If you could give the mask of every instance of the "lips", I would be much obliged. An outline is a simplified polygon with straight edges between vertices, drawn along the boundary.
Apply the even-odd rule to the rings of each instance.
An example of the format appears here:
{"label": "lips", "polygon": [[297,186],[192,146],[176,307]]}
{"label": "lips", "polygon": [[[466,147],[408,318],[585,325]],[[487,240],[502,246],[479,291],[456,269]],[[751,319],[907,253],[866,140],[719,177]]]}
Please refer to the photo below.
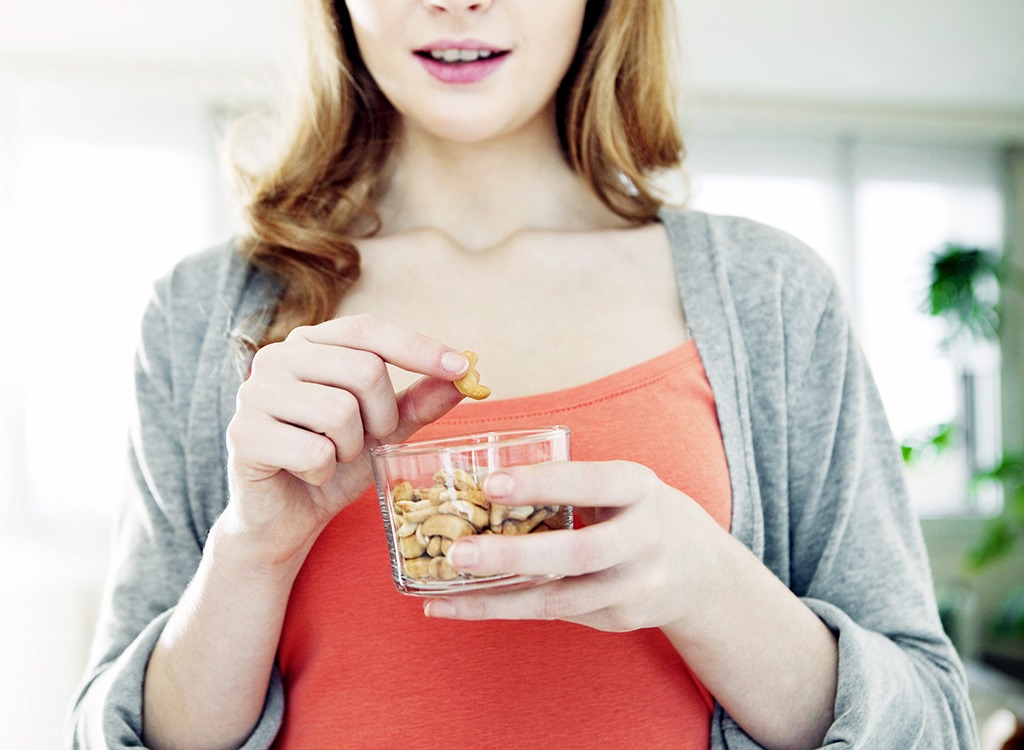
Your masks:
{"label": "lips", "polygon": [[509,54],[510,50],[496,47],[490,44],[476,40],[438,40],[417,49],[412,52],[421,62],[428,73],[442,82],[452,84],[469,84],[479,82],[497,70]]}

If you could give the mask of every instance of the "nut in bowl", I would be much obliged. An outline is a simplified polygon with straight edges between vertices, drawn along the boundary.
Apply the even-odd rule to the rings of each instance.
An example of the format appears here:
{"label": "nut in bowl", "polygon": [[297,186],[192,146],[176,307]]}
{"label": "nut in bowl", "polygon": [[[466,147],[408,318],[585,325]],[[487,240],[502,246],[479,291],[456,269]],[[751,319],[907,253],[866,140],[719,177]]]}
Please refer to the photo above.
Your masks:
{"label": "nut in bowl", "polygon": [[395,584],[400,592],[413,595],[449,594],[486,588],[530,585],[552,580],[557,576],[526,576],[514,574],[476,577],[458,572],[448,564],[445,556],[453,541],[472,534],[520,535],[572,528],[573,516],[571,506],[510,506],[490,502],[481,489],[487,474],[513,466],[570,460],[569,427],[555,426],[544,428],[482,433],[437,440],[380,446],[369,451],[389,547]]}

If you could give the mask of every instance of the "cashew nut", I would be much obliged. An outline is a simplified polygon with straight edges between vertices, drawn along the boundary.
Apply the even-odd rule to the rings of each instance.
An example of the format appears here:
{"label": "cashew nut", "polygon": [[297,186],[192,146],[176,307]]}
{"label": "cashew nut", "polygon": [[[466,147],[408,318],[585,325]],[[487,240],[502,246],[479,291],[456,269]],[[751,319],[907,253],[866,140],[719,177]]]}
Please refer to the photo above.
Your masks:
{"label": "cashew nut", "polygon": [[424,557],[418,557],[404,560],[405,571],[408,576],[419,579],[426,579],[431,577],[430,572],[430,558]]}
{"label": "cashew nut", "polygon": [[444,581],[454,580],[460,576],[459,572],[453,568],[447,561],[445,557],[436,557],[429,560],[429,577]]}
{"label": "cashew nut", "polygon": [[524,520],[529,518],[534,512],[534,507],[529,505],[524,506],[509,506],[507,512],[507,518],[517,520]]}
{"label": "cashew nut", "polygon": [[438,536],[430,536],[426,549],[426,553],[431,557],[438,557],[442,555],[441,547],[442,537]]}
{"label": "cashew nut", "polygon": [[552,514],[549,508],[542,506],[526,519],[514,519],[510,518],[503,523],[503,533],[515,535],[526,534],[530,533]]}
{"label": "cashew nut", "polygon": [[414,533],[418,541],[422,546],[425,550],[429,543],[429,536],[424,533],[423,526],[422,524],[418,524]]}
{"label": "cashew nut", "polygon": [[471,474],[464,470],[459,468],[453,469],[442,469],[437,471],[433,476],[433,482],[437,485],[444,487],[453,488],[457,490],[478,490],[478,484],[475,478]]}
{"label": "cashew nut", "polygon": [[479,383],[479,373],[476,372],[475,368],[478,361],[478,356],[475,352],[469,351],[465,351],[461,353],[469,360],[469,369],[463,376],[454,382],[457,389],[464,395],[477,400],[485,399],[491,394],[491,390]]}
{"label": "cashew nut", "polygon": [[426,549],[426,545],[421,544],[417,534],[413,534],[405,537],[401,537],[399,543],[403,558],[410,559],[420,557]]}
{"label": "cashew nut", "polygon": [[443,502],[441,495],[443,491],[442,487],[436,485],[429,488],[420,490],[416,490],[417,495],[421,500],[429,502],[432,504],[437,505]]}
{"label": "cashew nut", "polygon": [[399,482],[392,491],[396,530],[396,543],[406,577],[423,580],[449,581],[470,576],[452,568],[445,558],[453,542],[461,537],[476,534],[499,534],[518,535],[563,528],[565,519],[559,516],[560,506],[511,506],[489,502],[480,489],[478,479],[465,470],[447,468],[434,473],[432,486],[416,488],[409,482]]}
{"label": "cashew nut", "polygon": [[414,534],[418,527],[417,523],[409,521],[404,521],[397,531],[398,537],[406,537]]}
{"label": "cashew nut", "polygon": [[469,521],[456,515],[442,514],[436,514],[425,520],[421,525],[422,534],[428,537],[441,536],[453,541],[467,535],[474,534],[475,530]]}
{"label": "cashew nut", "polygon": [[414,489],[411,483],[407,481],[402,481],[396,485],[392,491],[392,498],[394,502],[411,501],[414,497]]}
{"label": "cashew nut", "polygon": [[497,503],[492,503],[489,515],[489,525],[491,530],[497,533],[500,532],[502,523],[508,518],[508,514],[509,506]]}
{"label": "cashew nut", "polygon": [[438,511],[442,514],[456,515],[467,520],[473,525],[476,530],[480,530],[489,524],[489,515],[487,511],[467,501],[457,499],[438,506]]}
{"label": "cashew nut", "polygon": [[438,513],[437,507],[428,500],[422,500],[417,502],[405,501],[395,503],[395,509],[402,517],[404,521],[408,522],[419,523]]}

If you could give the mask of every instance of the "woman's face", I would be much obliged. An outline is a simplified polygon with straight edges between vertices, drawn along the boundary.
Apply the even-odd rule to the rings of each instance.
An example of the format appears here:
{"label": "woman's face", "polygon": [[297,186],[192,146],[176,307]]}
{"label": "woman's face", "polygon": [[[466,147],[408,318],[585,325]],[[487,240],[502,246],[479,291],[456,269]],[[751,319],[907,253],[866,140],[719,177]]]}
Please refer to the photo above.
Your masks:
{"label": "woman's face", "polygon": [[356,40],[368,70],[408,127],[419,127],[438,137],[464,142],[478,142],[512,132],[544,115],[573,58],[580,36],[586,0],[363,0],[346,0]]}

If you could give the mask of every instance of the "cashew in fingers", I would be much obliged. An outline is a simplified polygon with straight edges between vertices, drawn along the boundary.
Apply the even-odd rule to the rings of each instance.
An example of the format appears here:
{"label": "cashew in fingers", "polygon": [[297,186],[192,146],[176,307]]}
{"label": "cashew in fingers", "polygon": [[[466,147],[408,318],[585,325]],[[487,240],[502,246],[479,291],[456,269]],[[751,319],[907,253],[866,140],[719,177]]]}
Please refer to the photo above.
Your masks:
{"label": "cashew in fingers", "polygon": [[469,351],[465,351],[461,353],[466,357],[469,362],[469,368],[463,376],[454,382],[457,389],[464,395],[477,400],[481,400],[486,398],[491,394],[491,390],[487,387],[479,384],[479,374],[475,369],[478,360],[478,356],[475,352]]}

